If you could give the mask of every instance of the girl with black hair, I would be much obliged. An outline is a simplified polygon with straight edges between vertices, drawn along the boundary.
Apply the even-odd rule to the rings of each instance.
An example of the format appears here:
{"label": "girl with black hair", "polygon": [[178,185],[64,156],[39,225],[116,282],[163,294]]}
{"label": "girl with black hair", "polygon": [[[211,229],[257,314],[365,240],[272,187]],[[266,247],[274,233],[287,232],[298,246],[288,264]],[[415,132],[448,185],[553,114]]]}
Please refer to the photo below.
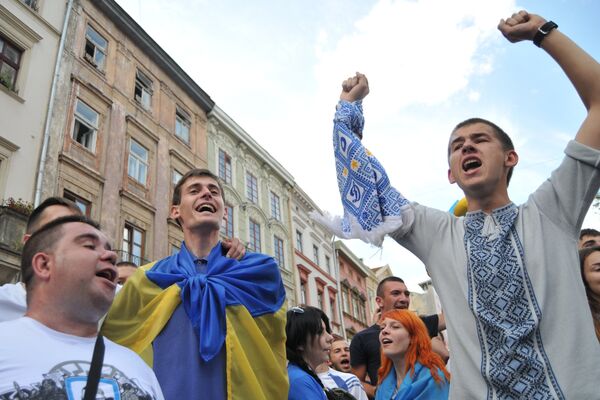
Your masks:
{"label": "girl with black hair", "polygon": [[287,337],[286,344],[287,358],[289,362],[287,367],[290,386],[288,400],[326,400],[327,398],[323,385],[315,372],[317,366],[328,360],[332,339],[331,330],[328,318],[323,311],[314,307],[305,306],[301,307],[292,307],[287,313],[286,333]]}

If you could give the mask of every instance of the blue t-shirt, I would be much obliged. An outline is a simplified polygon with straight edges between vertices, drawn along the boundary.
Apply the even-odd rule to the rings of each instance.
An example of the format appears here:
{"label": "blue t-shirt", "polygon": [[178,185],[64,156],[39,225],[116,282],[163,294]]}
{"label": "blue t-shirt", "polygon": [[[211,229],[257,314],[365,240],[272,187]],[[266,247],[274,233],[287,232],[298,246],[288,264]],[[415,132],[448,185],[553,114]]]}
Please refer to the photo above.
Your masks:
{"label": "blue t-shirt", "polygon": [[289,363],[287,368],[288,372],[289,384],[290,384],[289,389],[288,400],[327,400],[324,390],[314,378],[295,364]]}

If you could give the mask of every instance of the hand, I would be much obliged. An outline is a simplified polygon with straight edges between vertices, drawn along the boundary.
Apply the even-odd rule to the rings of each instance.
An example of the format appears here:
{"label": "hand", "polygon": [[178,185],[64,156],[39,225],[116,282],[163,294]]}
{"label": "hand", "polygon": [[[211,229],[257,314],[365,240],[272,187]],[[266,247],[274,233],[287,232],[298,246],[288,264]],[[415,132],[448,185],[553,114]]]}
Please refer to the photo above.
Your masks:
{"label": "hand", "polygon": [[351,102],[364,99],[369,93],[369,88],[368,81],[365,75],[357,72],[355,76],[347,79],[342,83],[342,92],[339,99]]}
{"label": "hand", "polygon": [[239,239],[235,238],[227,238],[222,241],[222,245],[223,249],[227,251],[226,257],[232,258],[240,260],[245,256],[246,251],[245,247]]}
{"label": "hand", "polygon": [[501,18],[498,28],[506,39],[513,43],[525,40],[533,40],[538,28],[542,26],[546,21],[545,19],[537,15],[528,13],[527,11],[521,10],[505,20]]}

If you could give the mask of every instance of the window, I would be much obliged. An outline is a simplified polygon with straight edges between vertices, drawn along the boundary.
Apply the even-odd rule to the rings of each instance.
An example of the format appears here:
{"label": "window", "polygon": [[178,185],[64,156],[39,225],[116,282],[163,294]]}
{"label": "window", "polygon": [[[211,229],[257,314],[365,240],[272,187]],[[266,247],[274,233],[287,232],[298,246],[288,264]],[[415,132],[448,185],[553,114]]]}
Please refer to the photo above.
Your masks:
{"label": "window", "polygon": [[131,138],[130,143],[128,165],[128,175],[143,185],[146,185],[148,165],[148,150],[146,149],[137,142]]}
{"label": "window", "polygon": [[31,8],[36,11],[38,11],[38,4],[37,6],[38,0],[21,0],[22,2]]}
{"label": "window", "polygon": [[313,245],[313,260],[315,263],[315,264],[319,265],[319,251],[318,246],[314,245]]}
{"label": "window", "polygon": [[332,316],[331,320],[332,322],[336,322],[337,320],[337,313],[336,306],[335,297],[330,297],[329,302],[330,308],[330,312]]}
{"label": "window", "polygon": [[189,115],[183,111],[178,108],[176,111],[176,121],[175,132],[176,136],[185,142],[189,144],[190,140],[190,130],[191,124]]}
{"label": "window", "polygon": [[231,184],[232,180],[232,165],[230,156],[223,150],[219,149],[219,162],[218,169],[219,177],[226,183]]}
{"label": "window", "polygon": [[174,169],[172,171],[172,182],[173,186],[176,186],[179,181],[183,176],[181,173]]}
{"label": "window", "polygon": [[250,201],[254,203],[258,203],[258,191],[257,178],[253,175],[247,171],[246,176],[246,196]]}
{"label": "window", "polygon": [[323,291],[323,290],[324,289],[318,288],[317,292],[317,296],[318,308],[324,311]]}
{"label": "window", "polygon": [[275,219],[279,221],[281,221],[280,200],[279,196],[271,191],[271,216]]}
{"label": "window", "polygon": [[134,97],[137,102],[141,104],[144,109],[150,110],[151,106],[152,94],[152,81],[144,74],[138,70],[136,72],[136,77]]}
{"label": "window", "polygon": [[90,217],[91,213],[91,203],[88,201],[66,190],[65,190],[63,194],[64,197],[69,200],[73,201],[81,211],[86,217]]}
{"label": "window", "polygon": [[123,235],[123,244],[122,248],[124,253],[122,257],[122,261],[129,261],[134,263],[139,266],[143,259],[142,255],[144,250],[144,232],[130,224],[125,224]]}
{"label": "window", "polygon": [[274,252],[275,258],[279,266],[283,268],[285,264],[284,263],[284,244],[283,240],[276,236],[274,236]]}
{"label": "window", "polygon": [[331,268],[331,266],[330,257],[326,255],[325,257],[325,261],[327,272],[328,272],[333,275],[334,273]]}
{"label": "window", "polygon": [[303,247],[302,232],[296,230],[296,249],[300,251],[301,252],[303,252]]}
{"label": "window", "polygon": [[302,280],[301,279],[300,286],[300,303],[302,304],[306,304],[307,300],[307,295],[306,291],[307,289],[306,285],[306,281]]}
{"label": "window", "polygon": [[233,207],[229,205],[225,205],[225,213],[222,221],[221,228],[221,234],[226,237],[231,238],[234,236],[234,227],[233,222],[234,214]]}
{"label": "window", "polygon": [[250,250],[256,252],[260,252],[261,250],[260,224],[251,219],[249,221],[249,246]]}
{"label": "window", "polygon": [[95,152],[96,135],[98,127],[99,114],[82,101],[77,99],[75,111],[75,120],[73,130],[73,139],[90,151]]}
{"label": "window", "polygon": [[10,43],[2,36],[0,36],[0,83],[11,91],[15,90],[16,79],[20,64],[22,51]]}
{"label": "window", "polygon": [[86,40],[84,58],[99,70],[104,70],[106,54],[107,45],[107,41],[96,31],[92,27],[88,25],[86,31]]}
{"label": "window", "polygon": [[347,313],[349,313],[349,309],[350,309],[349,305],[348,292],[348,288],[344,286],[342,288],[342,301],[343,311]]}

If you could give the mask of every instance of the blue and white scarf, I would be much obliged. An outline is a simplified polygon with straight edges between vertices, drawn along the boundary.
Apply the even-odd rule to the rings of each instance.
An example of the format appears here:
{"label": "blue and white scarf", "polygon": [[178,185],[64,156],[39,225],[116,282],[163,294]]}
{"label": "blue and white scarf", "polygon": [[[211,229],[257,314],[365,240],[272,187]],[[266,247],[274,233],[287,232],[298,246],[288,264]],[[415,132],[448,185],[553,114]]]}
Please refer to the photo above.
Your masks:
{"label": "blue and white scarf", "polygon": [[352,102],[340,101],[338,105],[334,120],[333,142],[338,185],[344,210],[344,217],[334,217],[328,214],[322,216],[315,212],[311,214],[312,218],[329,228],[336,235],[345,239],[357,238],[377,246],[381,245],[386,234],[396,231],[403,226],[410,227],[415,216],[408,202],[391,184],[383,167],[371,152],[364,148],[361,141],[364,124],[361,101]]}

